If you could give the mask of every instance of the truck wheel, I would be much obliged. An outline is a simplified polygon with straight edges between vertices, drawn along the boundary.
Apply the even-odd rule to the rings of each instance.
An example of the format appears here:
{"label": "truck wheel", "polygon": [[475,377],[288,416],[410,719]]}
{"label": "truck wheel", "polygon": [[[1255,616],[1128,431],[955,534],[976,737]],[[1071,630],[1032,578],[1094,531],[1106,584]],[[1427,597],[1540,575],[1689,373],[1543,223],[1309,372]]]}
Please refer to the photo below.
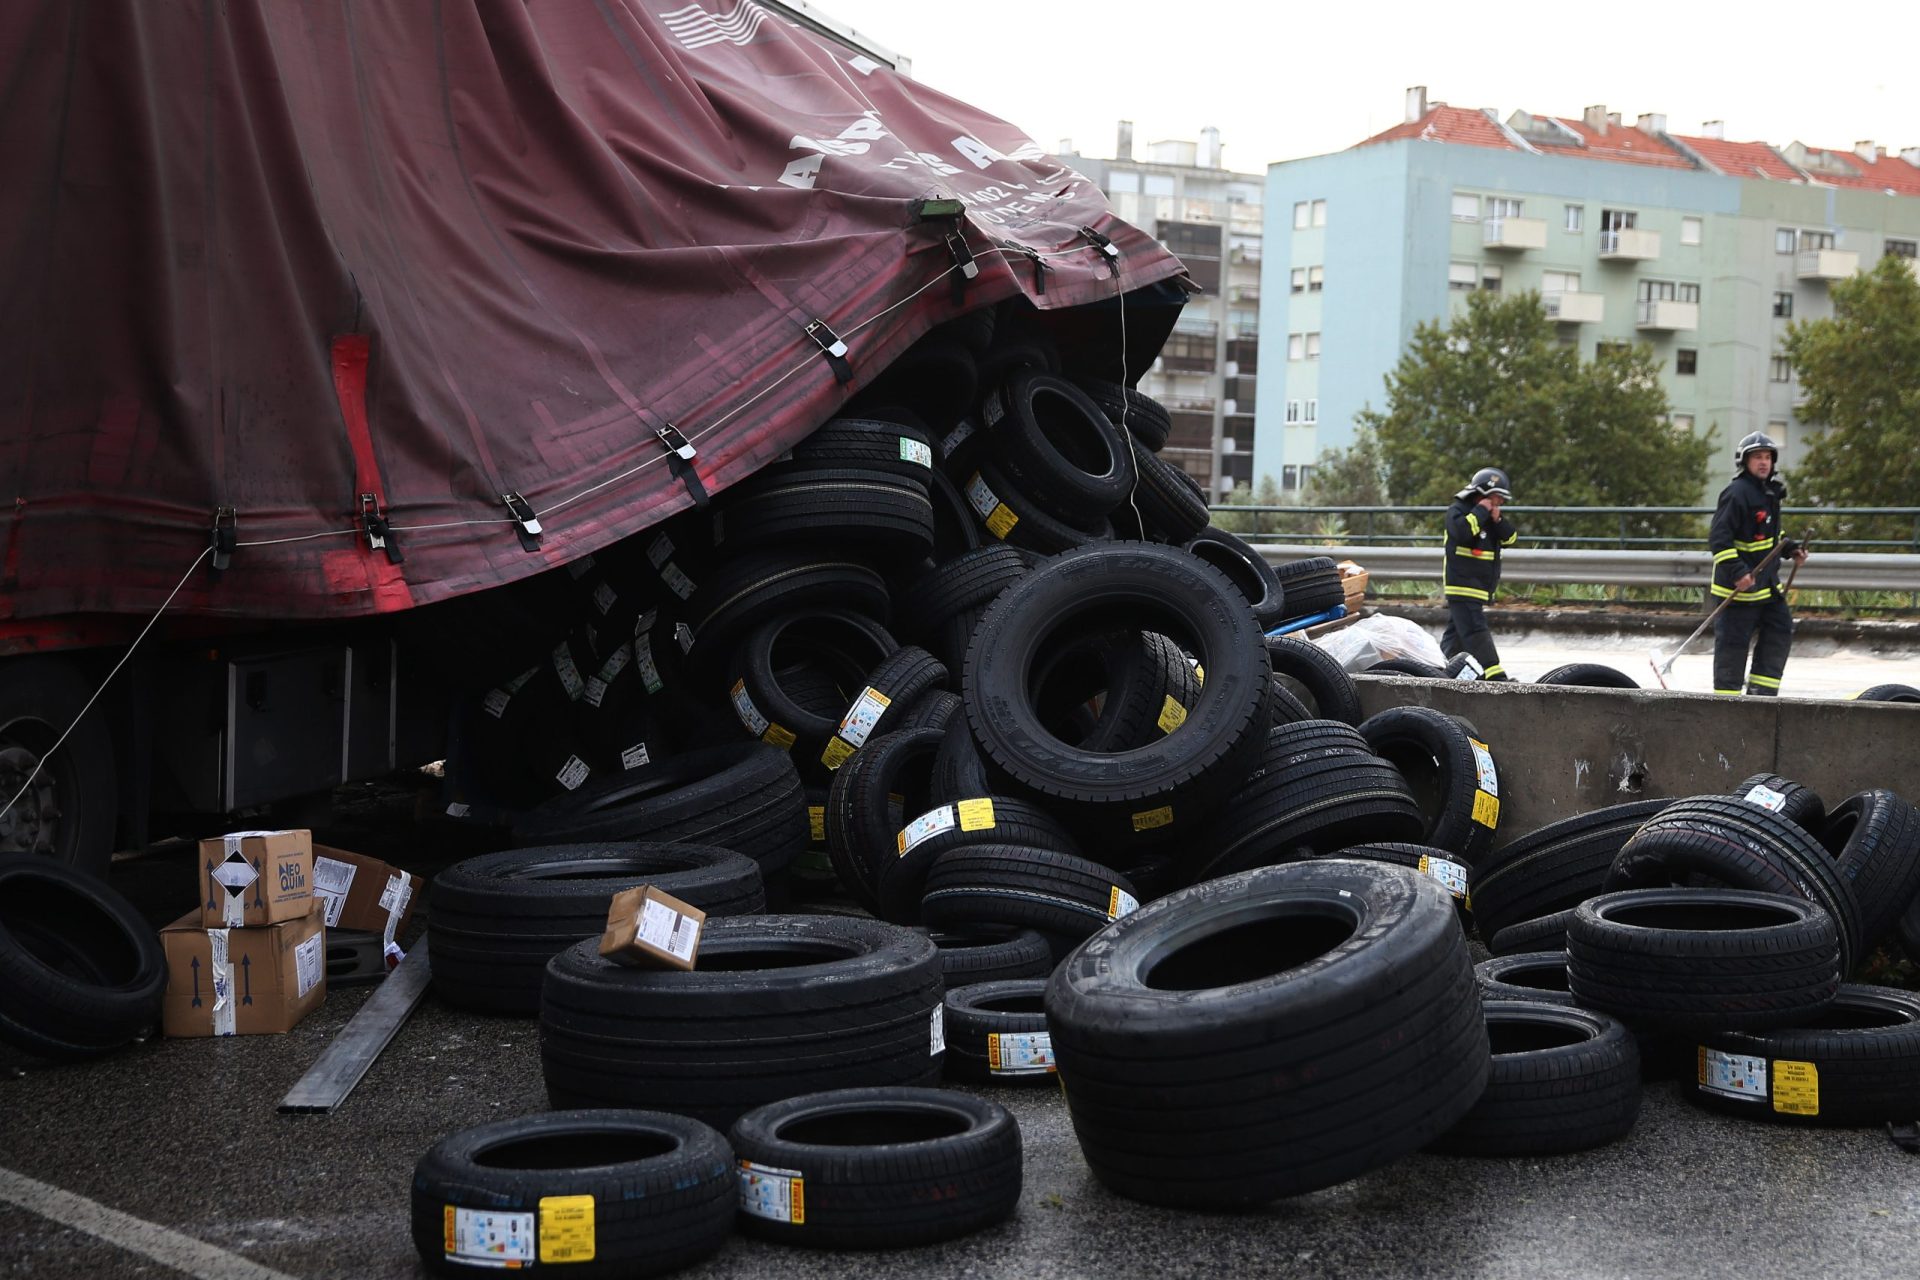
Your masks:
{"label": "truck wheel", "polygon": [[105,877],[115,832],[118,800],[117,776],[110,732],[104,710],[96,707],[55,750],[55,744],[85,705],[91,691],[74,664],[58,658],[27,658],[0,665],[0,807],[27,788],[0,821],[0,854],[18,853],[47,856],[92,876]]}

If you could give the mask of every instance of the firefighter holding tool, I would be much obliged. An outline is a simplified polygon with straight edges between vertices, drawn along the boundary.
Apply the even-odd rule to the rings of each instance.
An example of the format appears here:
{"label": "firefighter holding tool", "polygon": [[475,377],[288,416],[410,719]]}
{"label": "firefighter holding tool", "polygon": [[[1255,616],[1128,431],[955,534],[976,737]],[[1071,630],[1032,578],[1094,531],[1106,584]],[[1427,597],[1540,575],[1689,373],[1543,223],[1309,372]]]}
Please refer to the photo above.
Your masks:
{"label": "firefighter holding tool", "polygon": [[1711,593],[1722,606],[1715,621],[1714,694],[1748,695],[1777,696],[1794,626],[1783,589],[1777,581],[1780,561],[1803,563],[1808,552],[1780,531],[1780,508],[1787,488],[1776,470],[1778,446],[1769,436],[1756,431],[1742,438],[1735,449],[1736,475],[1719,496],[1709,538],[1714,570]]}
{"label": "firefighter holding tool", "polygon": [[1511,499],[1508,476],[1502,469],[1489,467],[1478,470],[1447,511],[1443,572],[1443,587],[1450,619],[1441,639],[1441,649],[1450,659],[1463,651],[1478,665],[1481,679],[1508,680],[1504,671],[1485,619],[1485,607],[1499,584],[1501,551],[1517,542],[1518,532],[1502,515],[1503,502]]}

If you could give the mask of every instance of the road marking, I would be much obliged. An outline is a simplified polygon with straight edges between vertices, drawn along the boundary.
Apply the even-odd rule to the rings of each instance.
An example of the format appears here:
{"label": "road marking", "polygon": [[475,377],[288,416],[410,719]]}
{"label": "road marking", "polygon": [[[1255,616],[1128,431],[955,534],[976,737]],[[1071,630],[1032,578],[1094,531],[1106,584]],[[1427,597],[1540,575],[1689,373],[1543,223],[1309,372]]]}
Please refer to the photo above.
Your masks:
{"label": "road marking", "polygon": [[0,1199],[202,1280],[294,1280],[289,1276],[202,1241],[108,1207],[89,1199],[0,1167]]}

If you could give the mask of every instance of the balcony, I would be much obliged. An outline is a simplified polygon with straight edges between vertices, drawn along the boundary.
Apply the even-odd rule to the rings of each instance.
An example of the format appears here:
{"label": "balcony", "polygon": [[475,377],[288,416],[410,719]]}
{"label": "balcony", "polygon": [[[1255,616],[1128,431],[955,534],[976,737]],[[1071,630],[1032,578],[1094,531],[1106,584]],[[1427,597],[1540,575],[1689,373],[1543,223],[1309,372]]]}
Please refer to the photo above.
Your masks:
{"label": "balcony", "polygon": [[1635,328],[1645,331],[1692,331],[1698,328],[1699,304],[1695,302],[1684,302],[1668,299],[1651,299],[1638,302]]}
{"label": "balcony", "polygon": [[1256,285],[1231,285],[1229,289],[1229,302],[1258,302],[1260,298],[1260,288]]}
{"label": "balcony", "polygon": [[1797,278],[1801,280],[1830,281],[1846,279],[1857,273],[1859,266],[1859,255],[1855,251],[1826,248],[1807,251],[1799,253],[1796,260]]}
{"label": "balcony", "polygon": [[1511,216],[1491,218],[1482,223],[1483,245],[1486,249],[1517,251],[1546,248],[1547,224],[1543,219]]}
{"label": "balcony", "polygon": [[1231,261],[1235,264],[1259,265],[1263,260],[1263,255],[1260,248],[1247,246],[1236,246],[1231,249],[1230,254]]}
{"label": "balcony", "polygon": [[1605,310],[1604,294],[1566,291],[1547,293],[1542,296],[1543,307],[1548,318],[1564,324],[1598,324],[1603,322]]}
{"label": "balcony", "polygon": [[1598,254],[1603,261],[1651,261],[1659,259],[1661,247],[1660,233],[1632,228],[1602,229]]}

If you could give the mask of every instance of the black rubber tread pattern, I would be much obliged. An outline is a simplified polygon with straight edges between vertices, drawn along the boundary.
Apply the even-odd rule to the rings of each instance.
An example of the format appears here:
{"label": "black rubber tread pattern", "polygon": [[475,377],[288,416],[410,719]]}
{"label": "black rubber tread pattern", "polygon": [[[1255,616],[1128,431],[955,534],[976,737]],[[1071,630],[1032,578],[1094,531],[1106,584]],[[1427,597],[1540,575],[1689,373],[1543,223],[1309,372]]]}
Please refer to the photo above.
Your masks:
{"label": "black rubber tread pattern", "polygon": [[1472,911],[1478,931],[1487,938],[1510,925],[1576,906],[1600,891],[1616,854],[1640,825],[1671,802],[1655,798],[1606,807],[1548,824],[1489,853],[1475,868]]}
{"label": "black rubber tread pattern", "polygon": [[902,589],[895,600],[896,629],[904,637],[923,644],[936,640],[947,621],[975,610],[982,610],[1028,571],[1017,550],[998,542],[975,549],[924,571]]}
{"label": "black rubber tread pattern", "polygon": [[1698,796],[1676,801],[1649,820],[1621,848],[1603,884],[1606,891],[1682,884],[1689,873],[1732,887],[1770,893],[1797,894],[1819,905],[1833,920],[1839,932],[1843,977],[1865,953],[1860,911],[1852,891],[1825,850],[1803,828],[1758,805],[1721,796]]}
{"label": "black rubber tread pattern", "polygon": [[759,866],[746,855],[719,848],[688,844],[625,843],[565,845],[507,850],[464,860],[438,873],[431,885],[427,922],[435,993],[452,1005],[468,1011],[536,1015],[547,961],[567,947],[604,930],[612,897],[626,888],[650,884],[714,917],[764,912],[766,900]]}
{"label": "black rubber tread pattern", "polygon": [[[1016,372],[982,398],[978,417],[998,468],[1018,491],[1045,499],[1052,513],[1068,523],[1085,527],[1101,521],[1125,500],[1135,481],[1133,450],[1127,438],[1077,386],[1058,375],[1034,370]],[[1069,438],[1078,456],[1069,456],[1046,428],[1051,426]]]}
{"label": "black rubber tread pattern", "polygon": [[866,747],[835,773],[829,791],[825,817],[828,852],[844,890],[869,912],[878,910],[878,877],[885,860],[896,855],[895,837],[908,818],[930,807],[932,791],[929,784],[934,756],[947,730],[926,729],[871,738]]}
{"label": "black rubber tread pattern", "polygon": [[1313,710],[1300,701],[1293,691],[1276,673],[1270,679],[1270,721],[1273,726],[1297,723],[1318,718]]}
{"label": "black rubber tread pattern", "polygon": [[724,1124],[754,1107],[835,1085],[927,1084],[937,1080],[941,1064],[933,1038],[943,987],[937,950],[929,938],[910,929],[851,917],[769,915],[708,920],[694,971],[632,969],[599,957],[596,939],[577,944],[550,961],[541,1001],[542,1070],[553,1106],[623,1106],[645,1097],[652,1106]]}
{"label": "black rubber tread pattern", "polygon": [[105,882],[54,859],[35,854],[0,855],[0,1039],[32,1054],[51,1059],[78,1058],[118,1049],[158,1027],[167,979],[166,961],[158,937],[135,906]]}
{"label": "black rubber tread pattern", "polygon": [[1636,689],[1642,687],[1632,677],[1610,666],[1596,663],[1571,663],[1554,668],[1535,679],[1536,684],[1617,689]]}
{"label": "black rubber tread pattern", "polygon": [[1138,514],[1144,533],[1151,539],[1181,548],[1208,527],[1210,518],[1204,497],[1194,491],[1181,469],[1135,442],[1133,448],[1138,480],[1132,495],[1132,507]]}
{"label": "black rubber tread pattern", "polygon": [[[1427,707],[1405,706],[1384,710],[1358,726],[1374,754],[1389,762],[1405,777],[1428,822],[1424,842],[1449,851],[1472,867],[1491,853],[1499,811],[1497,774],[1490,748],[1475,741],[1458,719]],[[1491,777],[1482,777],[1481,751],[1487,752],[1484,764]]]}
{"label": "black rubber tread pattern", "polygon": [[925,729],[943,730],[957,716],[963,718],[963,702],[957,694],[944,689],[930,689],[912,703],[901,716],[897,723],[890,727],[890,732],[913,732]]}
{"label": "black rubber tread pattern", "polygon": [[[527,1215],[535,1220],[532,1267],[552,1260],[567,1275],[589,1280],[658,1275],[676,1271],[719,1252],[731,1232],[739,1191],[731,1149],[718,1131],[699,1121],[662,1112],[597,1109],[542,1113],[470,1128],[441,1139],[416,1162],[411,1184],[410,1235],[424,1265],[436,1275],[499,1276],[498,1258],[463,1261],[447,1257],[448,1217],[456,1210]],[[543,1257],[543,1199],[574,1196],[592,1197],[591,1257]],[[552,1157],[570,1138],[580,1143],[580,1165],[553,1168]],[[609,1164],[598,1153],[624,1144],[642,1156]]]}
{"label": "black rubber tread pattern", "polygon": [[1076,375],[1073,380],[1101,410],[1113,424],[1126,430],[1142,449],[1155,453],[1164,448],[1171,431],[1171,415],[1161,403],[1131,387],[1099,378]]}
{"label": "black rubber tread pattern", "polygon": [[884,624],[888,618],[888,594],[882,576],[862,560],[828,548],[760,549],[732,556],[704,578],[686,604],[686,621],[695,639],[688,656],[703,662],[722,662],[745,633],[775,613],[818,607],[855,611]]}
{"label": "black rubber tread pattern", "polygon": [[1295,636],[1266,637],[1265,645],[1273,672],[1299,683],[1310,697],[1315,718],[1335,720],[1358,727],[1364,718],[1358,688],[1351,676],[1329,652],[1317,644]]}
{"label": "black rubber tread pattern", "polygon": [[1311,720],[1269,728],[1260,759],[1236,792],[1190,844],[1198,854],[1189,867],[1196,882],[1258,867],[1332,852],[1358,844],[1418,842],[1426,822],[1398,771],[1366,750],[1356,730],[1337,721]]}
{"label": "black rubber tread pattern", "polygon": [[809,835],[804,784],[787,752],[759,743],[741,743],[689,752],[634,769],[607,783],[589,786],[523,814],[512,824],[515,837],[525,845],[635,841],[712,845],[746,854],[759,864],[771,896],[776,879],[805,847]]}
{"label": "black rubber tread pattern", "polygon": [[[1022,1187],[1022,1151],[1019,1127],[1004,1107],[986,1099],[944,1090],[894,1087],[843,1089],[790,1099],[748,1112],[728,1134],[742,1167],[742,1212],[738,1222],[742,1233],[787,1244],[844,1249],[912,1248],[976,1232],[1013,1214]],[[748,1164],[800,1174],[805,1209],[800,1221],[780,1221],[746,1211]],[[831,1141],[806,1141],[806,1135],[834,1132]],[[870,1135],[870,1142],[841,1140],[847,1133]],[[936,1137],[922,1136],[931,1126],[947,1130]]]}
{"label": "black rubber tread pattern", "polygon": [[1875,702],[1920,703],[1920,688],[1900,683],[1885,683],[1867,688],[1854,695],[1854,700]]}
{"label": "black rubber tread pattern", "polygon": [[[1171,894],[1112,926],[1058,969],[1049,984],[1045,1012],[1077,1138],[1096,1178],[1121,1196],[1174,1207],[1219,1208],[1256,1204],[1337,1184],[1422,1147],[1465,1115],[1483,1091],[1490,1066],[1486,1028],[1464,939],[1447,895],[1430,881],[1378,863],[1332,861],[1257,870]],[[1242,939],[1296,937],[1283,957]]]}
{"label": "black rubber tread pattern", "polygon": [[1247,599],[1257,621],[1263,630],[1277,625],[1285,618],[1285,589],[1264,557],[1244,540],[1229,532],[1210,525],[1185,544],[1186,550],[1227,574]]}
{"label": "black rubber tread pattern", "polygon": [[[1103,518],[1086,528],[1070,522],[1054,514],[1045,495],[1028,493],[1013,483],[990,457],[985,457],[959,487],[987,535],[1013,547],[1051,555],[1092,543],[1110,541],[1113,537],[1113,525]],[[992,501],[984,513],[979,509]],[[1012,524],[1003,523],[1011,516]]]}
{"label": "black rubber tread pattern", "polygon": [[1410,658],[1389,658],[1373,664],[1365,669],[1361,674],[1389,675],[1438,680],[1448,679],[1448,675],[1445,669]]}
{"label": "black rubber tread pattern", "polygon": [[[867,674],[865,682],[846,703],[832,740],[843,745],[838,750],[830,743],[821,756],[821,763],[831,769],[841,767],[835,760],[848,758],[869,740],[898,731],[907,720],[913,708],[924,696],[942,689],[949,681],[949,670],[939,659],[919,646],[906,646],[893,653]],[[869,692],[887,698],[888,702],[862,733],[860,720],[855,718]]]}
{"label": "black rubber tread pattern", "polygon": [[963,714],[948,722],[934,760],[931,784],[931,796],[934,801],[942,802],[991,793],[991,779]]}
{"label": "black rubber tread pattern", "polygon": [[1333,558],[1324,556],[1309,556],[1297,560],[1280,563],[1274,566],[1276,575],[1282,582],[1290,587],[1294,581],[1328,572],[1338,572],[1337,563]]}
{"label": "black rubber tread pattern", "polygon": [[927,336],[956,341],[976,357],[986,353],[992,345],[996,327],[996,309],[991,305],[983,305],[934,327]]}
{"label": "black rubber tread pattern", "polygon": [[1192,662],[1174,641],[1154,632],[1134,632],[1106,650],[1109,679],[1098,718],[1077,745],[1083,750],[1105,754],[1125,752],[1156,742],[1168,732],[1161,723],[1172,703],[1183,713],[1196,704],[1203,687]]}
{"label": "black rubber tread pattern", "polygon": [[1780,1027],[1810,1016],[1832,1000],[1841,983],[1840,942],[1833,919],[1822,907],[1799,896],[1720,888],[1628,889],[1596,896],[1578,907],[1567,931],[1569,990],[1578,1005],[1617,1016],[1635,1027],[1688,1033]]}
{"label": "black rubber tread pattern", "polygon": [[1851,888],[1861,914],[1860,956],[1864,956],[1894,930],[1904,912],[1920,899],[1920,811],[1891,790],[1873,789],[1850,796],[1830,812],[1815,830],[1823,846],[1836,858],[1841,879]]}
{"label": "black rubber tread pattern", "polygon": [[925,479],[909,480],[883,470],[835,469],[764,479],[754,477],[728,490],[713,517],[717,544],[728,553],[804,542],[858,546],[867,552],[889,558],[924,558],[933,550],[934,512]]}
{"label": "black rubber tread pattern", "polygon": [[1046,978],[1053,970],[1052,954],[1046,940],[1038,931],[1030,929],[978,929],[928,931],[939,949],[944,981],[948,989],[975,983],[1006,981],[1025,978]]}
{"label": "black rubber tread pattern", "polygon": [[821,778],[823,748],[832,740],[843,709],[862,684],[865,673],[898,653],[899,645],[884,627],[860,614],[821,608],[777,614],[753,629],[737,649],[726,671],[733,712],[741,732],[790,752],[801,775],[811,781]]}
{"label": "black rubber tread pattern", "polygon": [[1567,957],[1564,949],[1497,955],[1477,965],[1475,970],[1484,998],[1488,1000],[1529,1000],[1571,1007],[1576,1002],[1567,987]]}
{"label": "black rubber tread pattern", "polygon": [[1095,932],[1134,909],[1139,897],[1123,874],[1075,855],[1014,845],[982,843],[949,850],[927,872],[921,917],[935,929],[964,929],[995,926],[1036,929],[1047,939],[1056,960]]}
{"label": "black rubber tread pattern", "polygon": [[1561,911],[1509,925],[1493,934],[1487,943],[1489,952],[1496,957],[1539,951],[1564,951],[1568,926],[1575,909],[1568,908]]}
{"label": "black rubber tread pattern", "polygon": [[[894,923],[910,924],[919,922],[926,878],[934,863],[949,850],[977,844],[1008,844],[1078,855],[1081,850],[1070,832],[1039,805],[1015,797],[975,796],[945,801],[923,814],[912,814],[898,834],[893,857],[883,857],[876,866],[877,915]],[[915,821],[944,819],[947,828],[923,838],[908,837]]]}
{"label": "black rubber tread pattern", "polygon": [[[1047,983],[1045,975],[1036,978],[971,984],[949,988],[945,996],[946,1072],[950,1078],[986,1083],[1014,1084],[1046,1080],[1054,1074],[1043,1004]],[[1020,1036],[1022,1053],[1005,1052],[992,1038],[998,1036]]]}
{"label": "black rubber tread pattern", "polygon": [[1783,817],[1818,836],[1826,819],[1826,807],[1821,797],[1810,788],[1775,774],[1759,773],[1750,776],[1731,789],[1727,794],[1746,800],[1758,787],[1777,793],[1782,799],[1776,803],[1763,795],[1750,801],[1759,805],[1764,799],[1768,801],[1763,807],[1772,808]]}
{"label": "black rubber tread pattern", "polygon": [[936,471],[930,478],[928,493],[934,514],[934,559],[939,563],[945,563],[982,545],[983,533],[976,517],[955,483],[944,471]]}
{"label": "black rubber tread pattern", "polygon": [[1358,844],[1313,855],[1317,858],[1336,858],[1357,859],[1401,867],[1432,878],[1453,898],[1458,909],[1464,914],[1470,895],[1470,869],[1448,850],[1424,844],[1392,842]]}
{"label": "black rubber tread pattern", "polygon": [[[1638,1044],[1625,1026],[1613,1018],[1574,1007],[1529,1000],[1487,1000],[1483,1007],[1494,1055],[1485,1091],[1470,1111],[1427,1149],[1438,1153],[1477,1156],[1522,1156],[1557,1154],[1591,1149],[1626,1137],[1639,1114],[1642,1089]],[[1536,1046],[1533,1037],[1567,1037],[1573,1042]]]}
{"label": "black rubber tread pattern", "polygon": [[873,418],[838,417],[827,421],[792,448],[792,462],[774,462],[756,472],[754,478],[790,475],[801,469],[864,469],[891,474],[917,483],[924,490],[932,470],[932,440],[924,425]]}
{"label": "black rubber tread pattern", "polygon": [[1283,623],[1324,613],[1344,604],[1346,596],[1338,570],[1327,570],[1315,574],[1298,576],[1284,580],[1286,595]]}
{"label": "black rubber tread pattern", "polygon": [[[1071,551],[1047,561],[1001,595],[975,632],[961,680],[969,727],[988,767],[1020,789],[1042,798],[1090,846],[1142,846],[1178,836],[1214,801],[1230,793],[1258,756],[1269,721],[1270,673],[1260,632],[1226,576],[1177,549],[1142,543],[1119,543]],[[1121,756],[1068,746],[1043,726],[1032,700],[1031,674],[1055,643],[1092,623],[1087,611],[1171,614],[1181,625],[1207,678],[1176,729]]]}
{"label": "black rubber tread pattern", "polygon": [[889,364],[861,394],[861,402],[902,404],[936,432],[944,431],[973,405],[982,389],[993,384],[983,381],[978,361],[968,342],[932,330]]}
{"label": "black rubber tread pattern", "polygon": [[[1876,986],[1844,984],[1832,1002],[1806,1023],[1763,1031],[1713,1033],[1701,1036],[1695,1073],[1683,1083],[1683,1093],[1713,1110],[1782,1122],[1835,1125],[1870,1125],[1911,1119],[1920,1093],[1920,998],[1912,992]],[[1712,1053],[1764,1060],[1764,1069],[1753,1073],[1764,1094],[1726,1088],[1718,1073],[1710,1074]],[[1724,1091],[1707,1088],[1709,1078]]]}

